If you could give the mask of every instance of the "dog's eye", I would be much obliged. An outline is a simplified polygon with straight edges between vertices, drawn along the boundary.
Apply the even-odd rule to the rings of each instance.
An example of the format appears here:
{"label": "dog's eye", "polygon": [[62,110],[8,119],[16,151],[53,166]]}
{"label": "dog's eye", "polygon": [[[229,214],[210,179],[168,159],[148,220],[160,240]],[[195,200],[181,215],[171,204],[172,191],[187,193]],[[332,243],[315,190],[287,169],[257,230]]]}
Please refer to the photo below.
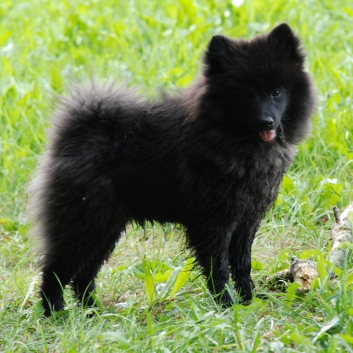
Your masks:
{"label": "dog's eye", "polygon": [[249,102],[250,100],[250,96],[247,94],[241,94],[240,97],[243,102]]}
{"label": "dog's eye", "polygon": [[278,89],[274,89],[271,94],[271,97],[279,97],[281,95],[281,91]]}

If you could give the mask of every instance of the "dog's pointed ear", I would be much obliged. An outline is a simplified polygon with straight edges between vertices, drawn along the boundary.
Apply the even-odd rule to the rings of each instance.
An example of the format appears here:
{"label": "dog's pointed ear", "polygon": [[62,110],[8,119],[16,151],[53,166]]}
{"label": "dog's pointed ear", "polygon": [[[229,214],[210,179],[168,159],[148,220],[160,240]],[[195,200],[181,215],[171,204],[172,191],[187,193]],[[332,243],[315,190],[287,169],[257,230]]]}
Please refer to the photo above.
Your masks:
{"label": "dog's pointed ear", "polygon": [[272,30],[269,34],[270,37],[281,39],[282,37],[282,39],[294,37],[294,34],[292,30],[289,25],[285,23],[281,23],[274,28]]}
{"label": "dog's pointed ear", "polygon": [[222,35],[214,35],[208,45],[208,47],[205,53],[204,59],[204,63],[208,66],[208,73],[211,74],[224,71],[231,63],[231,58],[234,54],[232,48],[234,48],[234,40]]}
{"label": "dog's pointed ear", "polygon": [[231,39],[226,37],[227,36],[219,35],[214,35],[208,45],[208,52],[213,53],[222,53],[229,54],[230,48],[232,41]]}
{"label": "dog's pointed ear", "polygon": [[295,35],[289,25],[285,23],[282,23],[274,28],[268,35],[268,39],[271,46],[273,46],[280,56],[282,55],[290,59],[295,60],[302,64],[304,63],[305,55],[300,47],[300,42],[299,38]]}

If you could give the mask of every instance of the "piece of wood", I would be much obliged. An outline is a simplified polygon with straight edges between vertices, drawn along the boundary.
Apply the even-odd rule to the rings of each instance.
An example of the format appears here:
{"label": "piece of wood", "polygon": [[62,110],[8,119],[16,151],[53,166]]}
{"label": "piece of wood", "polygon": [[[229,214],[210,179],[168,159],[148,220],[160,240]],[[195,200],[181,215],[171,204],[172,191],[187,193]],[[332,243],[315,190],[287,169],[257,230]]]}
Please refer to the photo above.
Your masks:
{"label": "piece of wood", "polygon": [[[345,208],[341,214],[336,206],[332,208],[334,213],[335,219],[335,223],[332,228],[332,246],[329,258],[332,264],[339,268],[342,268],[345,258],[346,258],[348,249],[344,247],[344,243],[348,242],[352,243],[353,241],[352,233],[348,218],[349,213],[353,210],[353,202]],[[333,274],[330,275],[333,276]]]}
{"label": "piece of wood", "polygon": [[318,276],[318,273],[316,265],[312,258],[303,260],[300,260],[293,255],[291,258],[291,265],[289,271],[291,277],[291,281],[299,284],[300,286],[298,289],[299,291],[306,292],[310,290],[312,281]]}
{"label": "piece of wood", "polygon": [[311,258],[309,259],[301,260],[292,255],[290,268],[276,273],[266,278],[266,282],[274,289],[281,290],[285,290],[287,286],[283,286],[283,282],[294,282],[299,284],[300,286],[297,291],[306,292],[310,290],[312,281],[318,274],[317,268],[315,262]]}
{"label": "piece of wood", "polygon": [[[291,260],[290,268],[276,273],[266,278],[266,281],[270,287],[278,289],[285,290],[284,282],[288,281],[297,283],[301,286],[298,289],[299,291],[306,292],[310,290],[312,281],[318,276],[318,273],[316,264],[312,258],[303,260],[301,260],[292,255]],[[333,207],[333,211],[335,219],[335,223],[332,227],[332,247],[329,255],[329,259],[333,265],[341,269],[347,256],[348,248],[343,245],[348,242],[352,243],[353,239],[351,227],[349,223],[348,216],[351,211],[353,212],[353,201],[340,213],[337,207]],[[335,275],[335,273],[332,271],[330,275],[332,279]]]}

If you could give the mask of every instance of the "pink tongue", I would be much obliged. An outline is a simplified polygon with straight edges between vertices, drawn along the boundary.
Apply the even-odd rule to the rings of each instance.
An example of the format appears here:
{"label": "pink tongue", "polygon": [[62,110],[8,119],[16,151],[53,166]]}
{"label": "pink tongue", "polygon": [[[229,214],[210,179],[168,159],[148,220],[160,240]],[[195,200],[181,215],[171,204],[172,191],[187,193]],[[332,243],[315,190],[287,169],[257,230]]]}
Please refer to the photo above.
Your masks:
{"label": "pink tongue", "polygon": [[268,131],[263,131],[259,133],[260,137],[264,142],[268,142],[272,141],[275,137],[275,130],[270,130]]}

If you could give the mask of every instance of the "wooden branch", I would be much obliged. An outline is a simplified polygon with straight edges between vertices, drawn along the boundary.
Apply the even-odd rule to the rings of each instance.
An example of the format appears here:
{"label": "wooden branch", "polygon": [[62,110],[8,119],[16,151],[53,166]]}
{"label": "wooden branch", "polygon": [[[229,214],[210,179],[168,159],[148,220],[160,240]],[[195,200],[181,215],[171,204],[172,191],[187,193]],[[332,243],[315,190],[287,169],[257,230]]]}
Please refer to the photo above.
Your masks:
{"label": "wooden branch", "polygon": [[299,284],[301,286],[297,289],[303,292],[306,292],[310,290],[313,279],[318,276],[318,273],[316,265],[312,258],[303,260],[300,260],[293,255],[291,258],[291,265],[289,271],[292,277],[292,281]]}
{"label": "wooden branch", "polygon": [[279,284],[287,281],[292,282],[297,282],[300,286],[297,291],[306,292],[310,290],[312,281],[318,274],[317,268],[315,263],[312,258],[303,260],[300,260],[296,257],[292,255],[290,268],[276,273],[266,278],[266,282],[268,282],[273,288],[285,290],[285,286],[279,286]]}
{"label": "wooden branch", "polygon": [[[317,266],[316,265],[312,258],[304,260],[300,260],[292,255],[291,260],[290,268],[276,273],[267,277],[266,280],[270,287],[282,290],[285,290],[285,281],[296,282],[301,286],[298,289],[299,291],[306,292],[310,290],[313,279],[318,276]],[[351,211],[353,212],[353,201],[340,213],[337,207],[333,207],[333,211],[335,220],[335,223],[332,227],[332,247],[329,255],[329,259],[333,265],[339,268],[342,268],[345,259],[347,255],[348,248],[343,245],[348,242],[352,243],[353,241],[352,231],[349,223],[348,216]],[[332,279],[336,274],[333,272],[330,275]]]}
{"label": "wooden branch", "polygon": [[[331,251],[329,257],[331,263],[339,268],[342,268],[345,258],[347,254],[347,249],[342,244],[348,242],[352,243],[353,241],[352,233],[348,218],[349,213],[353,210],[353,202],[345,208],[341,214],[336,206],[333,209],[334,216],[336,221],[332,228],[332,246]],[[335,274],[331,274],[332,277]]]}

